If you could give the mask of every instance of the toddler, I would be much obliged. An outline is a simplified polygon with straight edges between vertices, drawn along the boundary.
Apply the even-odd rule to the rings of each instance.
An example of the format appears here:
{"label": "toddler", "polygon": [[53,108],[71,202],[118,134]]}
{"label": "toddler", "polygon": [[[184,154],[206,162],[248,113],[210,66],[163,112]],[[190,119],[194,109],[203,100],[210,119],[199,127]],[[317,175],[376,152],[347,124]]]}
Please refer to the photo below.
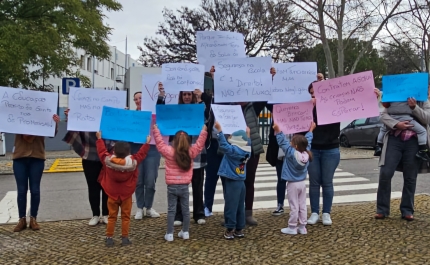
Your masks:
{"label": "toddler", "polygon": [[[311,144],[313,137],[313,131],[316,127],[316,125],[313,121],[308,132],[305,136],[296,133],[292,138],[290,144],[286,139],[285,135],[281,132],[279,126],[275,123],[273,127],[279,146],[285,154],[282,170],[282,179],[287,180],[287,196],[290,208],[290,217],[288,223],[288,227],[281,230],[282,233],[287,234],[294,235],[298,233],[303,234],[307,234],[306,226],[307,222],[306,189],[305,181],[307,174],[307,169],[310,161],[312,161],[312,153],[310,152]],[[299,220],[300,225],[297,224]]]}
{"label": "toddler", "polygon": [[219,148],[224,154],[217,174],[224,180],[224,198],[225,202],[224,211],[225,227],[227,228],[224,234],[224,239],[244,238],[243,230],[245,227],[245,193],[246,191],[244,182],[246,177],[246,163],[251,154],[251,148],[250,131],[248,127],[245,131],[241,130],[234,132],[229,138],[227,143],[220,124],[217,121],[214,126],[218,133]]}
{"label": "toddler", "polygon": [[206,126],[204,126],[196,142],[192,147],[190,138],[186,132],[182,131],[178,131],[175,135],[172,142],[172,146],[167,145],[163,140],[157,125],[155,123],[153,133],[157,149],[165,159],[165,178],[167,186],[168,209],[167,222],[167,232],[165,235],[165,241],[173,241],[174,222],[178,200],[181,205],[183,219],[182,226],[182,230],[178,233],[178,237],[184,239],[189,239],[189,225],[190,221],[189,200],[189,184],[191,183],[193,171],[193,159],[199,155],[205,146],[206,136],[207,138]]}
{"label": "toddler", "polygon": [[101,132],[96,132],[97,139],[96,143],[98,155],[103,166],[98,180],[108,196],[108,206],[109,214],[106,232],[106,238],[105,242],[107,247],[111,247],[114,245],[113,236],[119,208],[121,208],[122,234],[122,246],[132,244],[128,237],[129,232],[130,218],[132,206],[132,196],[136,187],[138,176],[138,166],[145,158],[149,149],[150,136],[147,136],[147,143],[141,147],[139,151],[134,155],[130,155],[130,147],[129,143],[121,141],[116,142],[113,148],[113,156],[108,152],[102,137]]}
{"label": "toddler", "polygon": [[[430,159],[427,153],[427,132],[425,127],[424,127],[413,118],[412,114],[412,110],[409,106],[407,102],[394,102],[390,103],[386,102],[381,104],[387,109],[387,113],[394,119],[400,122],[405,121],[409,121],[409,124],[414,126],[409,128],[410,130],[414,131],[417,135],[419,147],[419,152],[415,155],[425,161],[430,160]],[[374,156],[380,156],[382,152],[383,144],[383,139],[387,131],[387,126],[382,126],[378,135],[377,141],[377,145],[375,151]]]}

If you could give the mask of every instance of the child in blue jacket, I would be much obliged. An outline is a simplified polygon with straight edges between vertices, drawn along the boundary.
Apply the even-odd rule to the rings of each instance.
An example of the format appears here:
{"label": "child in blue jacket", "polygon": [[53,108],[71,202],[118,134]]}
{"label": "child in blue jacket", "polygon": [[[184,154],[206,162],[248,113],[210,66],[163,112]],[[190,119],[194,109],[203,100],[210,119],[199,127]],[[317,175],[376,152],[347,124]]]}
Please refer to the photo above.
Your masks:
{"label": "child in blue jacket", "polygon": [[[307,175],[307,169],[310,161],[312,161],[311,144],[313,137],[313,131],[316,127],[316,123],[312,122],[309,131],[305,136],[298,134],[294,135],[290,142],[287,141],[285,135],[280,130],[279,126],[275,123],[273,127],[277,140],[279,146],[285,154],[281,178],[287,181],[287,196],[290,208],[290,217],[288,223],[288,227],[281,230],[282,233],[294,235],[298,233],[303,234],[307,234],[306,226],[307,222],[306,188],[305,180]],[[300,225],[297,224],[299,220]]]}
{"label": "child in blue jacket", "polygon": [[224,179],[224,197],[225,203],[224,210],[225,226],[227,229],[224,234],[225,239],[234,239],[234,237],[242,238],[244,237],[243,230],[245,227],[245,186],[244,182],[246,177],[246,163],[250,156],[251,152],[251,141],[249,135],[250,131],[247,127],[246,132],[242,130],[237,131],[232,134],[227,141],[222,131],[221,126],[217,121],[214,126],[218,133],[219,148],[224,154],[224,155],[219,168],[218,175]]}

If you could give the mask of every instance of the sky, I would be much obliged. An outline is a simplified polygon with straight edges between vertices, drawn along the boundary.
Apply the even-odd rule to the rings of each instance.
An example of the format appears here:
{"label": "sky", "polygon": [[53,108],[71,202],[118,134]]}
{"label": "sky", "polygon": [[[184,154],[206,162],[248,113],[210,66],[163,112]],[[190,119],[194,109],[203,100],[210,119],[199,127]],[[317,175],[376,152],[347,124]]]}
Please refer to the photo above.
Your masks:
{"label": "sky", "polygon": [[123,7],[122,11],[116,12],[110,12],[106,14],[105,23],[109,25],[113,30],[108,43],[113,46],[117,46],[117,49],[125,53],[126,42],[125,44],[126,35],[128,40],[128,47],[127,52],[133,59],[138,60],[140,53],[137,47],[138,45],[142,45],[145,37],[156,37],[155,33],[160,22],[163,22],[162,11],[164,7],[175,10],[180,8],[182,6],[186,6],[190,8],[197,8],[202,0],[139,0],[119,0]]}

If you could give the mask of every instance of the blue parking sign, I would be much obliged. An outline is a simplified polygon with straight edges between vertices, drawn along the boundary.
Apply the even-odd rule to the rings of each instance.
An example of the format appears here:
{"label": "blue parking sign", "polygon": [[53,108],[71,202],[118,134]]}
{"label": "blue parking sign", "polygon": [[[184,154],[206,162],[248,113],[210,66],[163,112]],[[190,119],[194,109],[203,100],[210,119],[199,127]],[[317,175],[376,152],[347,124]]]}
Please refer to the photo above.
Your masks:
{"label": "blue parking sign", "polygon": [[80,79],[78,78],[63,78],[62,81],[62,93],[66,95],[70,94],[69,93],[70,87],[80,87]]}

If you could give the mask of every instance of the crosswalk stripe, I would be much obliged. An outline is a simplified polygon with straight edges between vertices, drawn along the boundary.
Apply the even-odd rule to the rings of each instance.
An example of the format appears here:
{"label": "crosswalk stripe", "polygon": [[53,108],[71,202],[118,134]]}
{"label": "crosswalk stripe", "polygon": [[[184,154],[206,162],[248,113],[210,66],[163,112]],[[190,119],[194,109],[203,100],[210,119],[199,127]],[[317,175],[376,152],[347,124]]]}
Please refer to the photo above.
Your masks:
{"label": "crosswalk stripe", "polygon": [[[17,222],[19,219],[18,207],[17,202],[17,191],[8,191],[4,197],[0,202],[0,224],[5,224],[11,222]],[[28,190],[27,197],[27,207],[26,211],[28,214],[30,207],[30,198],[31,196],[29,191]]]}

